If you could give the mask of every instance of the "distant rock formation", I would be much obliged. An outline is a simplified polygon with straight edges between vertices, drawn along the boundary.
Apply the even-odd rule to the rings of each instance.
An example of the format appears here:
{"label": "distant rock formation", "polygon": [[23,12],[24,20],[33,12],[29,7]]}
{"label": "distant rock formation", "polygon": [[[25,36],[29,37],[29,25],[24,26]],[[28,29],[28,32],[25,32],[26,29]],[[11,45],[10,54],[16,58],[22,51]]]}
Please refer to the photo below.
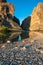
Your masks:
{"label": "distant rock formation", "polygon": [[43,30],[43,3],[39,3],[37,7],[35,7],[32,13],[31,18],[30,26],[30,30]]}
{"label": "distant rock formation", "polygon": [[38,30],[43,30],[43,3],[39,3],[37,7],[35,7],[33,11],[31,16],[27,17],[23,22],[21,26],[23,30],[35,30],[40,31]]}
{"label": "distant rock formation", "polygon": [[19,21],[14,15],[14,5],[12,4],[6,3],[6,0],[0,0],[0,26],[4,26],[3,25],[9,28],[20,29],[21,29],[21,28],[18,23],[20,23],[17,21]]}
{"label": "distant rock formation", "polygon": [[29,30],[31,20],[31,16],[30,16],[25,19],[23,20],[25,21],[23,21],[21,26],[23,30]]}

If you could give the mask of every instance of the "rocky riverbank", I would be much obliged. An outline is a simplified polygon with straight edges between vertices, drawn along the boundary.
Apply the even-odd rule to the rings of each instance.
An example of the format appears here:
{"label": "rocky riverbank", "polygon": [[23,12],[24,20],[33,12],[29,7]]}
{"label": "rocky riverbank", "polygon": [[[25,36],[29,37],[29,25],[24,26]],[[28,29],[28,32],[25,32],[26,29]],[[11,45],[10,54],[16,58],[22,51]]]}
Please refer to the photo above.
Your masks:
{"label": "rocky riverbank", "polygon": [[0,44],[0,65],[43,65],[43,34],[36,32],[35,31],[36,36],[29,38],[31,39],[28,38],[24,40],[23,40],[20,42],[13,42],[13,43],[9,41],[10,42],[6,41],[8,42],[4,44]]}

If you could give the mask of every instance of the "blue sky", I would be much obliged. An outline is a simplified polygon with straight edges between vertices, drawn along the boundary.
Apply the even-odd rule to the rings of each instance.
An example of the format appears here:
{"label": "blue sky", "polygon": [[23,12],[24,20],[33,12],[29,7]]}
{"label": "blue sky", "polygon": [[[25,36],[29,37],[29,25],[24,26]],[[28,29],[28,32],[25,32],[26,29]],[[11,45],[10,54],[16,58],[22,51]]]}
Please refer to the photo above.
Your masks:
{"label": "blue sky", "polygon": [[43,0],[7,0],[7,2],[14,4],[15,8],[14,15],[18,18],[19,18],[21,24],[21,21],[25,19],[27,17],[31,15],[33,10],[35,6],[38,6],[36,5],[40,2],[43,2]]}

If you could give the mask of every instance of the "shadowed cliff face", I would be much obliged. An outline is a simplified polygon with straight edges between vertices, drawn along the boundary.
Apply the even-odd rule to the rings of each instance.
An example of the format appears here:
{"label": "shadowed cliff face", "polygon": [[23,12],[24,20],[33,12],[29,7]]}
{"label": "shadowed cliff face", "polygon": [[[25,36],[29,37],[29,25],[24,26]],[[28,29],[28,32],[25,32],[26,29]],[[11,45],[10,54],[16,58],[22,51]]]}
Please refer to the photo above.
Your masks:
{"label": "shadowed cliff face", "polygon": [[13,19],[13,21],[17,23],[19,26],[20,24],[20,22],[18,18],[14,16]]}
{"label": "shadowed cliff face", "polygon": [[8,2],[5,0],[0,0],[0,2]]}
{"label": "shadowed cliff face", "polygon": [[23,30],[29,30],[31,20],[31,16],[28,17],[23,21],[21,26]]}

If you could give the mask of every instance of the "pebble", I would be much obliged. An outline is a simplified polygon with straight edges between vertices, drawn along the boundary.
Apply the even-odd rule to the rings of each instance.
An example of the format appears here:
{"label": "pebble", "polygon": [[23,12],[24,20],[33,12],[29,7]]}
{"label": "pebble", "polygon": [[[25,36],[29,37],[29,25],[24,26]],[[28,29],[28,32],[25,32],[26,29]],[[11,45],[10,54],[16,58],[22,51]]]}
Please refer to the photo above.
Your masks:
{"label": "pebble", "polygon": [[1,48],[5,48],[5,44],[4,46],[3,44]]}
{"label": "pebble", "polygon": [[16,50],[18,50],[18,47],[13,48]]}
{"label": "pebble", "polygon": [[40,50],[40,53],[43,54],[43,50]]}
{"label": "pebble", "polygon": [[26,47],[22,47],[24,48],[21,48],[21,51],[26,51]]}
{"label": "pebble", "polygon": [[[43,50],[39,50],[38,47],[39,49],[39,43],[37,42],[34,43],[35,42],[31,42],[33,43],[35,44],[30,46],[29,43],[27,46],[26,44],[22,46],[23,45],[19,46],[19,47],[14,45],[15,43],[14,44],[10,44],[2,45],[0,48],[0,65],[43,65]],[[9,43],[10,43],[10,41],[6,42]],[[36,53],[39,52],[40,51],[40,53]],[[36,46],[37,44],[37,48]],[[24,42],[25,42],[25,41],[24,40]],[[2,50],[2,48],[3,48],[3,49]]]}
{"label": "pebble", "polygon": [[7,43],[11,43],[12,42],[8,40]]}

